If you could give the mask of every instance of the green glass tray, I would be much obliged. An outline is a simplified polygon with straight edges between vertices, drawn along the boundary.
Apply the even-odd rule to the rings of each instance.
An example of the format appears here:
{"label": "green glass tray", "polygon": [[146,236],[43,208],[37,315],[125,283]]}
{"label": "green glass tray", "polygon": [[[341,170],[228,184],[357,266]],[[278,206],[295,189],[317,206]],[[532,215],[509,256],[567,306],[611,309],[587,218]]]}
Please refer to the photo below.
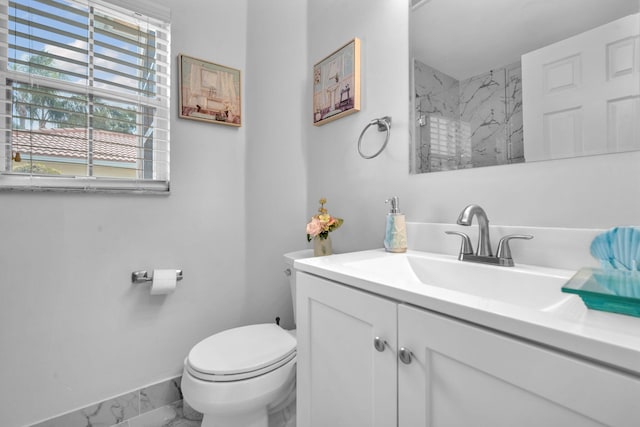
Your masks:
{"label": "green glass tray", "polygon": [[598,310],[623,314],[640,317],[640,272],[610,269],[582,268],[563,286],[562,292],[578,294],[588,308]]}

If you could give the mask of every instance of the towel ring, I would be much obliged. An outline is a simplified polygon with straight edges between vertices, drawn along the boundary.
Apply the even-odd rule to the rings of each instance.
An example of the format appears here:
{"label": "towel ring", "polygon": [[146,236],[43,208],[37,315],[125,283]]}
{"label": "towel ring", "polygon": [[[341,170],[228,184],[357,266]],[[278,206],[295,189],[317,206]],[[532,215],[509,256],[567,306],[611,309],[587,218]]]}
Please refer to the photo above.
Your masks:
{"label": "towel ring", "polygon": [[[362,131],[358,140],[358,151],[361,156],[365,159],[371,159],[376,157],[385,149],[389,139],[390,135],[391,122],[392,120],[390,116],[386,116],[381,118],[372,120]],[[365,133],[371,126],[378,124],[378,131],[381,132],[386,131],[386,136],[384,142],[379,150],[375,154],[371,155],[367,155],[363,154],[361,149],[362,139]]]}

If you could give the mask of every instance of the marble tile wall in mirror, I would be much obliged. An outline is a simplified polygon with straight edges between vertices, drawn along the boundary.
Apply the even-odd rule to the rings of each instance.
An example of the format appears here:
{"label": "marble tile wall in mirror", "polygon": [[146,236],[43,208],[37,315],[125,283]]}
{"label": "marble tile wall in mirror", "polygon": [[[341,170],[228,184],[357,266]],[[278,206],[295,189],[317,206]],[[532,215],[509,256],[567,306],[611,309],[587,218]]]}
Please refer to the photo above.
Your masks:
{"label": "marble tile wall in mirror", "polygon": [[521,75],[519,63],[491,70],[485,73],[459,81],[415,59],[414,65],[415,113],[417,118],[415,131],[416,139],[416,167],[418,171],[429,172],[523,162],[522,107]]}

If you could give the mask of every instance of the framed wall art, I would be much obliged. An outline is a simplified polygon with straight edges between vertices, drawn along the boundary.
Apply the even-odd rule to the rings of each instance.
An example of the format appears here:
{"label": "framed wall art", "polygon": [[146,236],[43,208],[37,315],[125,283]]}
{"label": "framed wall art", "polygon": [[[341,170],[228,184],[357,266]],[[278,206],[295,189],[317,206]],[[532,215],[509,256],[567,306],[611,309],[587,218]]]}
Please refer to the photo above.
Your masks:
{"label": "framed wall art", "polygon": [[360,110],[360,42],[359,38],[355,38],[313,66],[313,124],[318,126],[356,112]]}
{"label": "framed wall art", "polygon": [[239,127],[242,123],[241,96],[241,85],[240,70],[234,69],[207,61],[180,54],[179,59],[179,70],[180,94],[179,117],[183,118]]}

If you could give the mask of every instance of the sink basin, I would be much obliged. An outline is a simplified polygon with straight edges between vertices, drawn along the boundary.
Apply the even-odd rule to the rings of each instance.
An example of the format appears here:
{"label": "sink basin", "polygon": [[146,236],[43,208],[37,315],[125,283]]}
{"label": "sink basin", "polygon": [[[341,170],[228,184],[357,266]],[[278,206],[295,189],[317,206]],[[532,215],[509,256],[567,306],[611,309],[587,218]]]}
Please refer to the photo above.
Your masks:
{"label": "sink basin", "polygon": [[388,254],[380,253],[380,257],[376,257],[344,263],[345,267],[364,273],[369,277],[375,277],[382,280],[436,287],[487,299],[543,311],[567,310],[567,305],[573,306],[575,301],[581,305],[578,299],[561,291],[562,287],[571,277],[574,272],[534,266],[520,265],[513,267],[504,267],[461,261],[452,256],[413,251],[402,254]]}
{"label": "sink basin", "polygon": [[422,283],[445,288],[478,296],[529,307],[540,310],[551,310],[568,300],[561,290],[562,286],[570,279],[571,275],[561,275],[552,272],[547,269],[529,266],[501,267],[475,263],[433,258],[424,256],[416,256],[408,255],[407,260],[410,267]]}

